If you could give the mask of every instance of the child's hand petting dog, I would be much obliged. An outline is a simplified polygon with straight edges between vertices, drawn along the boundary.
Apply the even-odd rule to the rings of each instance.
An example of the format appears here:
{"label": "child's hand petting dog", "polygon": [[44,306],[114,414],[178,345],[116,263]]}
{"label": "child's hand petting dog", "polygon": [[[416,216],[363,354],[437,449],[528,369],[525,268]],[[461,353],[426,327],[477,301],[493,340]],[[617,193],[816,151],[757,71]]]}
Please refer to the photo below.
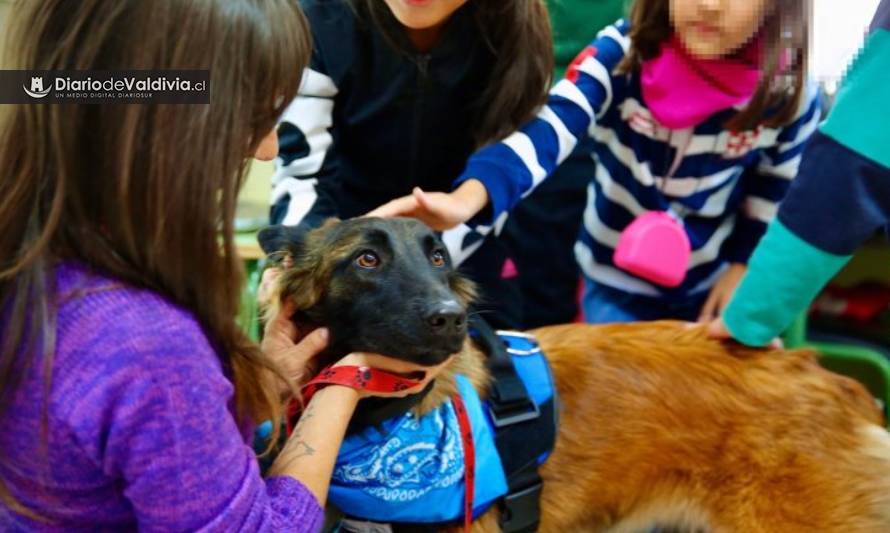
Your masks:
{"label": "child's hand petting dog", "polygon": [[[732,335],[727,328],[722,318],[718,317],[709,323],[706,331],[709,337],[719,340],[729,340],[733,339]],[[767,348],[778,349],[784,349],[784,344],[781,338],[775,338],[766,346]]]}
{"label": "child's hand petting dog", "polygon": [[327,347],[329,333],[326,328],[318,328],[308,333],[300,331],[291,319],[295,311],[294,303],[288,301],[282,304],[275,316],[268,320],[265,327],[264,336],[261,347],[266,357],[281,369],[288,381],[279,383],[280,392],[283,398],[288,397],[314,374],[318,369],[317,362],[313,359]]}
{"label": "child's hand petting dog", "polygon": [[487,191],[480,181],[472,179],[463,183],[452,193],[426,192],[416,186],[411,195],[395,199],[369,212],[364,216],[385,218],[398,217],[409,217],[418,219],[437,231],[445,231],[469,220],[488,204],[489,198]]}

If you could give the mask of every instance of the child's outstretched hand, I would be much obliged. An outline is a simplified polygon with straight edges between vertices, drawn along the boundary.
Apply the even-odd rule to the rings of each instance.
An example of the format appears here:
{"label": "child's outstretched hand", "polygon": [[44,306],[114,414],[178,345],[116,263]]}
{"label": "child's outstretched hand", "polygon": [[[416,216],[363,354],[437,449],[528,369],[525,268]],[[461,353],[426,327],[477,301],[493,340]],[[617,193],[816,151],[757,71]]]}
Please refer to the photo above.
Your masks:
{"label": "child's outstretched hand", "polygon": [[463,183],[452,193],[424,192],[418,187],[414,188],[412,195],[405,196],[391,201],[377,208],[365,215],[373,217],[392,217],[403,216],[417,218],[435,230],[442,231],[452,228],[470,219],[485,207],[489,200],[487,191],[480,181],[472,179]]}
{"label": "child's outstretched hand", "polygon": [[747,265],[739,263],[733,263],[714,285],[700,313],[698,322],[709,322],[719,317],[729,302],[736,288],[747,270]]}

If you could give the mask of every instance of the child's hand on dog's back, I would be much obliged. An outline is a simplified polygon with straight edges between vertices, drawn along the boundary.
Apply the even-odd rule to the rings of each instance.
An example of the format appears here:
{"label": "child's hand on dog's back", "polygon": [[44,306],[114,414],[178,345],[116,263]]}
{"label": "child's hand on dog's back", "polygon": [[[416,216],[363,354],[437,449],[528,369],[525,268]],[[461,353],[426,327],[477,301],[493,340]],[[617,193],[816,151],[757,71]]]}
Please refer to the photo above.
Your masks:
{"label": "child's hand on dog's back", "polygon": [[[707,335],[711,338],[719,340],[734,340],[731,334],[727,329],[722,317],[717,317],[708,324],[707,330]],[[765,348],[778,349],[784,349],[784,343],[781,338],[776,337]]]}
{"label": "child's hand on dog's back", "polygon": [[486,206],[489,201],[489,196],[483,184],[477,180],[471,179],[461,184],[455,191],[450,193],[432,192],[426,192],[416,186],[411,194],[391,201],[369,212],[365,216],[386,218],[404,216],[418,219],[437,231],[445,231],[469,220]]}

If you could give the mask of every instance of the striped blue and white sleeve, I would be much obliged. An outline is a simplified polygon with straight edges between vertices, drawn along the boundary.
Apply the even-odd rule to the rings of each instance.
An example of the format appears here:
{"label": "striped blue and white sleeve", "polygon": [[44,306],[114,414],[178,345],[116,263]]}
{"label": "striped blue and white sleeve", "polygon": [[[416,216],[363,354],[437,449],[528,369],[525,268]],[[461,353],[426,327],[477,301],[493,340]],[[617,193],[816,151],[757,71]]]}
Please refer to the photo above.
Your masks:
{"label": "striped blue and white sleeve", "polygon": [[289,226],[304,224],[317,225],[326,218],[337,215],[335,199],[337,188],[337,163],[333,125],[334,100],[338,90],[333,79],[328,75],[316,54],[310,67],[304,71],[301,85],[298,95],[285,111],[278,126],[279,152],[275,162],[276,169],[272,178],[271,223]]}
{"label": "striped blue and white sleeve", "polygon": [[763,150],[758,165],[745,173],[743,186],[745,194],[734,230],[727,243],[726,258],[729,262],[746,263],[774,217],[793,180],[797,175],[806,143],[817,129],[821,116],[821,103],[816,86],[812,84],[807,89],[793,121],[781,129],[774,144]]}
{"label": "striped blue and white sleeve", "polygon": [[509,210],[530,193],[566,159],[582,137],[587,134],[592,123],[606,112],[614,99],[612,73],[626,54],[629,43],[626,23],[620,22],[603,30],[594,41],[579,54],[569,67],[564,78],[551,89],[546,103],[529,123],[500,142],[483,148],[471,157],[463,173],[455,182],[455,186],[469,179],[477,179],[483,183],[490,197],[491,209],[473,221],[490,226],[503,213]]}

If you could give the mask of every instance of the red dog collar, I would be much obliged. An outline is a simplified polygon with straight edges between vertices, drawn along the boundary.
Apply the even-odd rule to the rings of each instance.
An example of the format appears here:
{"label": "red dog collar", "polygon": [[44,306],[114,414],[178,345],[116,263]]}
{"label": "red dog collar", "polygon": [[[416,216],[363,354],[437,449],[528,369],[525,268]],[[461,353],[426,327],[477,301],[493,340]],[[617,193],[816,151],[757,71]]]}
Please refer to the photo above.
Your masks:
{"label": "red dog collar", "polygon": [[381,393],[388,393],[402,391],[419,385],[421,381],[406,378],[384,371],[368,367],[348,366],[328,366],[306,384],[302,388],[303,405],[307,405],[314,394],[323,387],[330,385],[340,385],[359,390]]}
{"label": "red dog collar", "polygon": [[340,385],[359,390],[364,390],[383,393],[400,391],[417,386],[421,381],[409,379],[384,371],[368,367],[350,366],[328,366],[302,387],[301,392],[302,402],[295,399],[290,402],[287,411],[287,435],[291,434],[301,411],[309,402],[314,394],[320,389],[330,385]]}

